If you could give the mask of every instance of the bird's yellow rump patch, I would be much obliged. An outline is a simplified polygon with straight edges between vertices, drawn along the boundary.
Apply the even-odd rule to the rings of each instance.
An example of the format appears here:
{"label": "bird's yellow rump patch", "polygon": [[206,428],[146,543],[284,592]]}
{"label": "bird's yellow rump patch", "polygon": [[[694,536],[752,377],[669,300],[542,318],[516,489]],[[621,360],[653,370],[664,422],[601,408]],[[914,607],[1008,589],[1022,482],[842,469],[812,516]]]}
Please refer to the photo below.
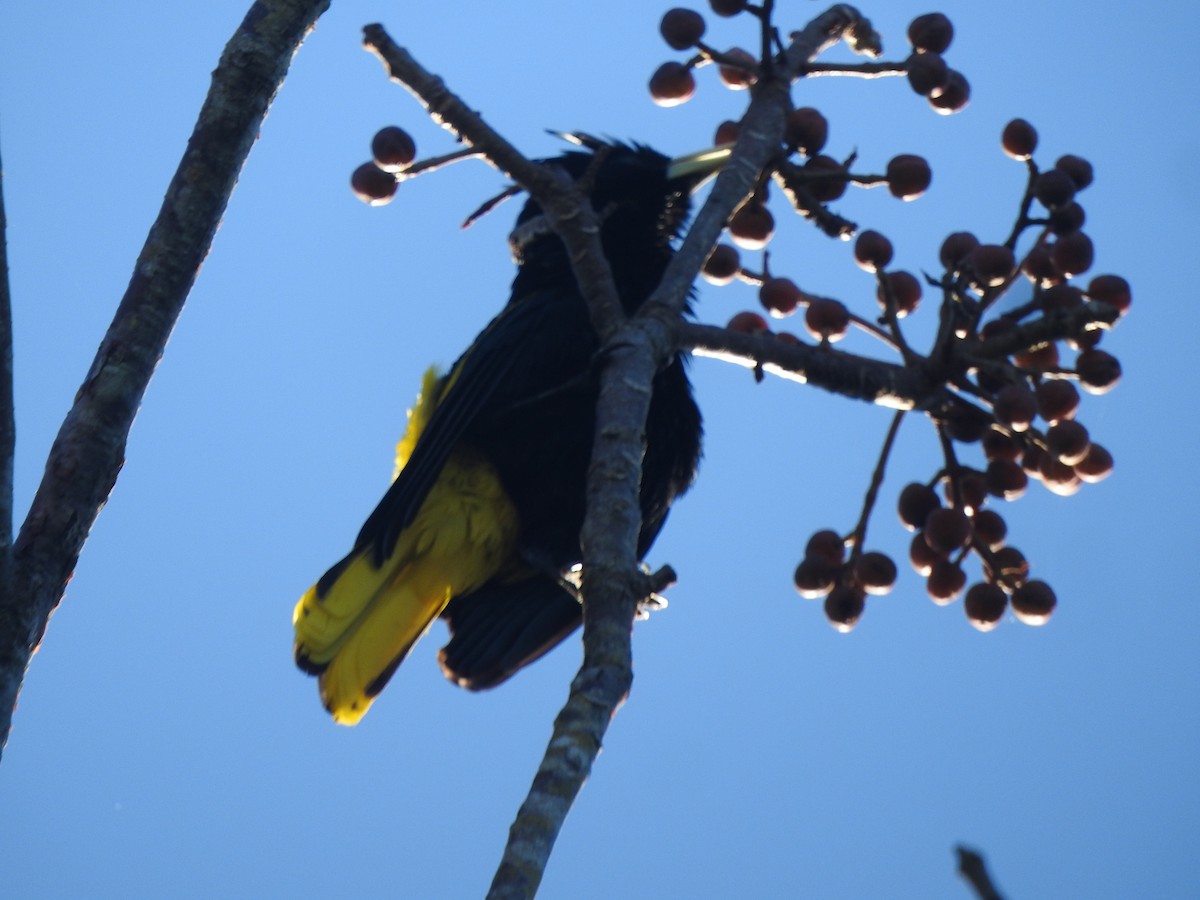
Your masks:
{"label": "bird's yellow rump patch", "polygon": [[[361,719],[388,678],[453,596],[475,589],[496,575],[512,556],[519,524],[516,510],[505,493],[494,468],[479,454],[462,446],[452,453],[409,527],[401,533],[390,555],[379,567],[373,563],[369,546],[348,559],[333,582],[320,590],[320,582],[308,590],[294,608],[295,654],[310,671],[320,671],[320,693],[325,706],[339,724],[354,725]],[[403,469],[441,394],[435,370],[427,371],[419,399],[409,414],[408,430],[397,446],[397,474]]]}

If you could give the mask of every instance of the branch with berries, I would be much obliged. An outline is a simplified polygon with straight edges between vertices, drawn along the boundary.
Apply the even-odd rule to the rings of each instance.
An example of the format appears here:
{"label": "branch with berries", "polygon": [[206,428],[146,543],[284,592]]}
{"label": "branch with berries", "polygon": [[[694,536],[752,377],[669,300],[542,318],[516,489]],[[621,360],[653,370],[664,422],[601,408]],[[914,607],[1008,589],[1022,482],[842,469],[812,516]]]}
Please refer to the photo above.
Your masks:
{"label": "branch with berries", "polygon": [[[366,203],[386,204],[402,181],[462,158],[483,158],[511,176],[517,184],[541,202],[565,244],[607,347],[597,419],[599,435],[593,462],[616,477],[589,486],[585,547],[602,549],[586,559],[585,574],[585,660],[530,795],[516,821],[491,896],[529,896],[536,888],[558,829],[587,773],[611,715],[630,687],[628,619],[652,586],[636,572],[637,521],[614,520],[614,509],[636,509],[638,444],[650,391],[623,391],[622,386],[648,385],[658,367],[680,348],[748,364],[760,381],[768,372],[894,410],[857,519],[850,529],[821,528],[808,541],[793,580],[801,596],[824,600],[825,615],[837,630],[853,629],[871,596],[889,592],[898,578],[895,562],[865,542],[897,433],[905,420],[919,415],[933,426],[942,452],[930,475],[912,481],[900,492],[899,520],[914,533],[909,557],[935,603],[948,604],[965,593],[964,608],[973,626],[990,631],[1010,609],[1023,623],[1042,624],[1058,602],[1047,583],[1031,578],[1025,554],[1008,543],[1006,522],[988,503],[1017,499],[1033,478],[1062,496],[1109,475],[1113,459],[1077,419],[1082,393],[1102,395],[1120,380],[1120,364],[1099,343],[1130,309],[1130,285],[1117,274],[1088,275],[1095,259],[1078,196],[1092,182],[1091,166],[1077,156],[1064,156],[1045,169],[1036,163],[1037,133],[1029,123],[1014,119],[1001,132],[1002,151],[1026,166],[1028,176],[1010,233],[988,241],[958,230],[940,242],[940,272],[919,274],[895,266],[892,241],[845,218],[832,206],[850,190],[883,187],[897,200],[916,201],[930,186],[934,172],[920,155],[898,154],[879,172],[858,171],[856,153],[840,160],[825,153],[831,122],[817,107],[792,107],[791,87],[804,77],[902,77],[940,115],[956,113],[970,102],[970,83],[943,58],[955,34],[949,20],[938,12],[920,16],[907,29],[911,53],[896,62],[881,61],[882,45],[870,22],[851,6],[836,5],[784,39],[774,22],[773,1],[709,0],[717,17],[750,16],[758,19],[758,52],[710,45],[705,17],[693,10],[671,9],[660,22],[662,37],[687,58],[661,64],[648,80],[652,100],[669,109],[694,98],[701,70],[714,68],[724,87],[749,92],[745,116],[717,127],[714,140],[732,153],[653,297],[632,317],[621,316],[581,191],[518,152],[375,25],[367,28],[367,45],[467,148],[419,162],[408,132],[389,125],[372,142],[374,159],[353,172],[352,188]],[[853,240],[855,263],[873,278],[865,302],[817,295],[785,272],[781,251],[769,252],[778,214],[790,210],[837,240]],[[741,281],[757,286],[762,311],[740,311],[722,326],[687,322],[681,312],[698,273],[715,286]],[[928,347],[911,340],[906,323],[923,307],[936,310],[937,326]],[[853,330],[869,335],[886,351],[883,358],[849,353],[836,346]],[[819,63],[818,56],[839,40],[872,61],[852,64]],[[772,330],[772,321],[802,313],[805,336]],[[620,661],[617,676],[592,664],[597,657]],[[966,564],[979,562],[980,577],[968,588]],[[1031,297],[1014,306],[1013,295],[1029,290]]]}
{"label": "branch with berries", "polygon": [[[714,286],[740,280],[757,286],[762,312],[739,311],[725,325],[726,340],[699,326],[684,326],[685,339],[698,352],[746,361],[760,379],[765,371],[788,375],[849,397],[924,413],[937,432],[943,459],[929,479],[909,484],[900,495],[901,522],[914,532],[909,558],[935,603],[948,604],[966,592],[964,607],[969,621],[980,630],[994,629],[1010,606],[1019,622],[1045,623],[1058,601],[1047,583],[1031,578],[1025,556],[1008,542],[1005,520],[985,503],[1018,499],[1033,478],[1058,495],[1069,495],[1111,473],[1113,458],[1077,418],[1081,391],[1099,396],[1113,387],[1122,375],[1118,359],[1096,346],[1130,308],[1131,287],[1121,275],[1103,274],[1081,281],[1094,265],[1094,251],[1078,196],[1093,180],[1092,166],[1079,156],[1065,155],[1044,170],[1034,161],[1038,133],[1021,118],[1005,125],[1000,142],[1004,153],[1027,166],[1027,181],[1011,233],[991,244],[967,232],[953,232],[940,244],[941,273],[922,277],[893,265],[894,249],[888,237],[850,222],[830,206],[850,189],[884,185],[898,200],[916,200],[930,187],[933,172],[925,159],[912,154],[895,155],[881,174],[854,171],[855,154],[842,161],[823,154],[831,126],[819,109],[805,106],[787,112],[783,142],[752,193],[727,222],[728,241],[715,246],[701,273]],[[813,534],[794,575],[801,596],[822,600],[833,627],[846,632],[858,622],[869,595],[889,592],[896,577],[895,562],[862,543],[902,412],[889,428],[858,523],[847,533],[825,528]],[[721,83],[733,90],[752,88],[779,71],[771,4],[713,3],[720,17],[745,13],[760,18],[763,52],[757,59],[738,47],[717,54],[703,39],[708,27],[698,12],[674,8],[663,16],[659,29],[667,45],[696,55],[662,64],[649,79],[649,93],[660,106],[675,107],[696,95],[696,70],[717,63]],[[875,313],[836,298],[817,296],[780,271],[780,253],[767,255],[776,225],[767,194],[773,183],[791,209],[831,237],[854,240],[855,262],[874,277]],[[970,100],[969,82],[943,58],[953,39],[952,22],[939,12],[914,19],[907,32],[912,51],[905,60],[848,66],[810,62],[797,75],[903,76],[942,115],[960,111]],[[916,312],[926,291],[937,297],[938,328],[930,347],[918,350],[905,334],[904,320]],[[891,351],[897,361],[851,357],[832,347],[853,330],[869,333]],[[801,313],[809,343],[791,332],[773,333],[769,321]],[[717,144],[736,142],[742,124],[725,120],[716,129]],[[978,468],[958,461],[964,444],[983,450]],[[964,566],[971,556],[979,559],[981,578],[968,589]],[[1032,298],[1000,313],[1001,302],[1026,289]],[[761,253],[760,267],[742,263],[742,253]],[[846,363],[814,366],[820,360]]]}

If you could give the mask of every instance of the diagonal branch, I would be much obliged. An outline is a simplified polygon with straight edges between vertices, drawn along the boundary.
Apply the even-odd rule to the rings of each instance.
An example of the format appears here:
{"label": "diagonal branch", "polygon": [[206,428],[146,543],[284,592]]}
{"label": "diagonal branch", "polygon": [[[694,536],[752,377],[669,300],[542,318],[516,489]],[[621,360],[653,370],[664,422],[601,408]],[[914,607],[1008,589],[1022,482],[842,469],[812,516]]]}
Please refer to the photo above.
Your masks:
{"label": "diagonal branch", "polygon": [[600,223],[596,214],[572,181],[557,169],[531,161],[496,131],[478,114],[447,88],[443,80],[422,67],[409,52],[396,44],[380,24],[364,26],[364,48],[378,57],[392,80],[408,89],[425,108],[433,120],[449,130],[524,188],[545,212],[566,246],[577,281],[590,309],[596,331],[603,338],[612,334],[624,317],[611,271],[604,257],[600,241]]}
{"label": "diagonal branch", "polygon": [[654,294],[632,321],[623,318],[593,211],[574,186],[525,160],[437,78],[423,69],[376,24],[364,29],[364,45],[381,58],[391,77],[412,92],[433,117],[525,187],[544,210],[567,247],[572,267],[605,348],[583,533],[584,660],[554,729],[541,766],[510,830],[509,840],[489,893],[489,898],[532,897],[537,891],[555,839],[597,755],[609,722],[632,684],[630,625],[638,602],[651,592],[651,584],[638,568],[636,550],[640,522],[639,493],[644,433],[654,375],[679,348],[677,329],[693,281],[731,213],[751,191],[781,144],[784,119],[791,106],[789,84],[810,60],[841,38],[867,53],[877,39],[868,22],[853,8],[840,3],[795,34],[781,61],[782,72],[757,84],[733,154]]}
{"label": "diagonal branch", "polygon": [[783,67],[774,77],[760,82],[752,88],[752,100],[740,124],[738,136],[729,161],[719,174],[705,203],[700,210],[658,288],[641,311],[641,316],[676,319],[683,310],[693,282],[718,239],[730,213],[751,193],[760,175],[778,154],[782,140],[786,115],[791,110],[790,83],[804,72],[811,61],[839,40],[844,39],[864,53],[872,53],[879,40],[867,19],[851,6],[838,4],[815,18],[802,30],[791,34],[792,41],[783,54]]}
{"label": "diagonal branch", "polygon": [[13,509],[13,469],[15,439],[12,327],[10,282],[8,276],[7,243],[7,224],[3,190],[4,173],[2,160],[0,160],[0,598],[11,592],[12,564]]}
{"label": "diagonal branch", "polygon": [[14,546],[13,588],[0,597],[0,748],[8,737],[12,713],[29,658],[43,636],[49,616],[60,601],[92,525],[110,493],[122,465],[127,436],[145,390],[213,238],[240,171],[292,58],[330,0],[257,0],[225,48],[188,145],[143,248],[119,308],[52,447],[42,482]]}
{"label": "diagonal branch", "polygon": [[791,106],[789,83],[795,71],[845,32],[870,24],[850,7],[839,6],[820,16],[794,39],[786,54],[786,72],[756,85],[733,152],[654,294],[631,321],[608,340],[596,415],[596,435],[588,482],[586,516],[580,540],[584,551],[584,659],[529,794],[510,830],[509,843],[488,898],[529,898],[536,893],[558,833],[597,756],[609,723],[632,685],[631,623],[637,603],[649,593],[645,579],[638,574],[636,547],[640,525],[639,492],[644,434],[654,376],[677,349],[677,329],[692,283],[734,209],[749,193],[781,143],[785,117]]}
{"label": "diagonal branch", "polygon": [[[594,532],[602,538],[584,539],[584,662],[555,724],[552,738],[528,796],[517,815],[490,896],[531,896],[539,883],[553,842],[596,756],[613,709],[628,690],[630,669],[628,656],[629,628],[637,602],[652,593],[632,554],[641,522],[637,499],[644,411],[640,422],[629,415],[609,416],[598,408],[597,432],[608,437],[604,448],[593,453],[593,471],[609,467],[599,499],[589,498],[590,508],[603,510]],[[406,87],[437,121],[525,188],[546,213],[567,249],[577,283],[589,304],[597,333],[607,337],[612,353],[622,354],[648,333],[630,333],[601,244],[599,221],[583,193],[553,169],[528,161],[439,79],[427,71],[378,24],[364,28],[364,47],[379,57],[391,78]],[[643,367],[618,387],[644,392],[646,404],[658,360],[667,358],[674,345],[670,334],[660,329],[657,349],[634,354]],[[602,387],[601,404],[637,411],[639,403],[624,404],[607,378]],[[626,553],[610,549],[629,541],[629,564],[623,565]],[[608,595],[622,611],[612,615]]]}
{"label": "diagonal branch", "polygon": [[955,849],[958,862],[958,872],[971,887],[980,900],[1004,900],[992,881],[984,860],[981,854],[960,844]]}

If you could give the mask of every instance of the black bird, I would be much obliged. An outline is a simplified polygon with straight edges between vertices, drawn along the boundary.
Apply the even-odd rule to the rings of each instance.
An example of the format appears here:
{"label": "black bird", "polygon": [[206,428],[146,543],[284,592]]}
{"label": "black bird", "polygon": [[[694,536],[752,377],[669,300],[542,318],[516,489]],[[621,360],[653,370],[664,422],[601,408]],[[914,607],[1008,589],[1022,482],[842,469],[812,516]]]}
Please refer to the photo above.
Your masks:
{"label": "black bird", "polygon": [[[434,618],[446,619],[452,636],[438,656],[445,675],[461,686],[478,690],[496,685],[555,646],[581,624],[581,605],[565,575],[581,561],[579,535],[585,511],[585,483],[594,435],[598,341],[563,247],[536,202],[527,201],[510,240],[518,268],[508,303],[443,377],[430,370],[397,451],[397,477],[361,530],[350,553],[325,573],[294,607],[295,659],[301,670],[320,675],[320,698],[338,723],[356,724]],[[602,244],[625,312],[634,313],[657,287],[672,255],[672,244],[687,217],[691,192],[724,158],[701,153],[674,161],[646,147],[584,140],[591,152],[571,151],[552,161],[576,179],[587,179],[591,203],[602,222]],[[681,356],[656,375],[649,412],[640,500],[643,521],[637,554],[644,557],[661,529],[673,501],[691,486],[700,457],[702,425]]]}

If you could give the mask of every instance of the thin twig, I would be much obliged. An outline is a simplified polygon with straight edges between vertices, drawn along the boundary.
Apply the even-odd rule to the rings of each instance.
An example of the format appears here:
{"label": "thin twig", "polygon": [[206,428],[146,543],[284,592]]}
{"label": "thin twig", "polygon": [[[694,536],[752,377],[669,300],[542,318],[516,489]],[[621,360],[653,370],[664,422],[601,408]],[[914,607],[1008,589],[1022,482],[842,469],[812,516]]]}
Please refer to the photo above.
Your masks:
{"label": "thin twig", "polygon": [[1039,173],[1039,169],[1035,161],[1031,158],[1026,161],[1027,171],[1027,181],[1026,188],[1019,206],[1018,214],[1013,227],[1004,245],[1015,252],[1017,242],[1022,232],[1032,221],[1029,214],[1034,198],[1034,187]]}
{"label": "thin twig", "polygon": [[423,174],[429,174],[451,164],[470,159],[484,159],[483,155],[473,148],[463,148],[449,153],[416,161],[395,173],[397,182],[411,179]]}
{"label": "thin twig", "polygon": [[965,506],[960,479],[962,467],[958,460],[953,441],[950,437],[945,426],[939,421],[936,425],[936,430],[943,452],[945,463],[944,470],[949,481],[952,504],[955,509],[964,510]]}
{"label": "thin twig", "polygon": [[906,362],[913,361],[918,358],[905,339],[899,323],[899,317],[895,293],[886,272],[881,269],[876,272],[878,291],[883,294],[884,302],[884,309],[883,320],[889,329],[895,346],[899,349]]}
{"label": "thin twig", "polygon": [[886,466],[901,424],[905,416],[905,410],[898,410],[893,418],[882,447],[864,500],[861,514],[852,534],[853,545],[851,552],[850,563],[854,563],[862,554],[868,523],[885,475]]}
{"label": "thin twig", "polygon": [[808,182],[826,182],[836,180],[850,181],[849,173],[824,170],[809,170],[790,162],[785,162],[777,166],[771,177],[780,187],[797,213],[813,222],[825,235],[844,240],[853,237],[857,231],[857,224],[829,210],[826,204],[816,199],[809,187]]}
{"label": "thin twig", "polygon": [[584,660],[529,795],[511,829],[509,844],[488,896],[495,898],[531,897],[536,891],[555,838],[596,756],[610,720],[632,684],[630,621],[649,586],[636,567],[636,545],[641,523],[637,496],[641,472],[641,438],[647,417],[653,376],[676,348],[677,332],[690,288],[731,213],[752,190],[782,140],[784,118],[791,105],[786,85],[789,72],[865,21],[853,8],[840,6],[819,17],[797,37],[784,58],[786,71],[777,78],[762,79],[751,89],[752,102],[744,118],[734,151],[653,295],[607,344],[596,415],[597,428],[587,492],[587,513],[580,539],[584,552]]}

